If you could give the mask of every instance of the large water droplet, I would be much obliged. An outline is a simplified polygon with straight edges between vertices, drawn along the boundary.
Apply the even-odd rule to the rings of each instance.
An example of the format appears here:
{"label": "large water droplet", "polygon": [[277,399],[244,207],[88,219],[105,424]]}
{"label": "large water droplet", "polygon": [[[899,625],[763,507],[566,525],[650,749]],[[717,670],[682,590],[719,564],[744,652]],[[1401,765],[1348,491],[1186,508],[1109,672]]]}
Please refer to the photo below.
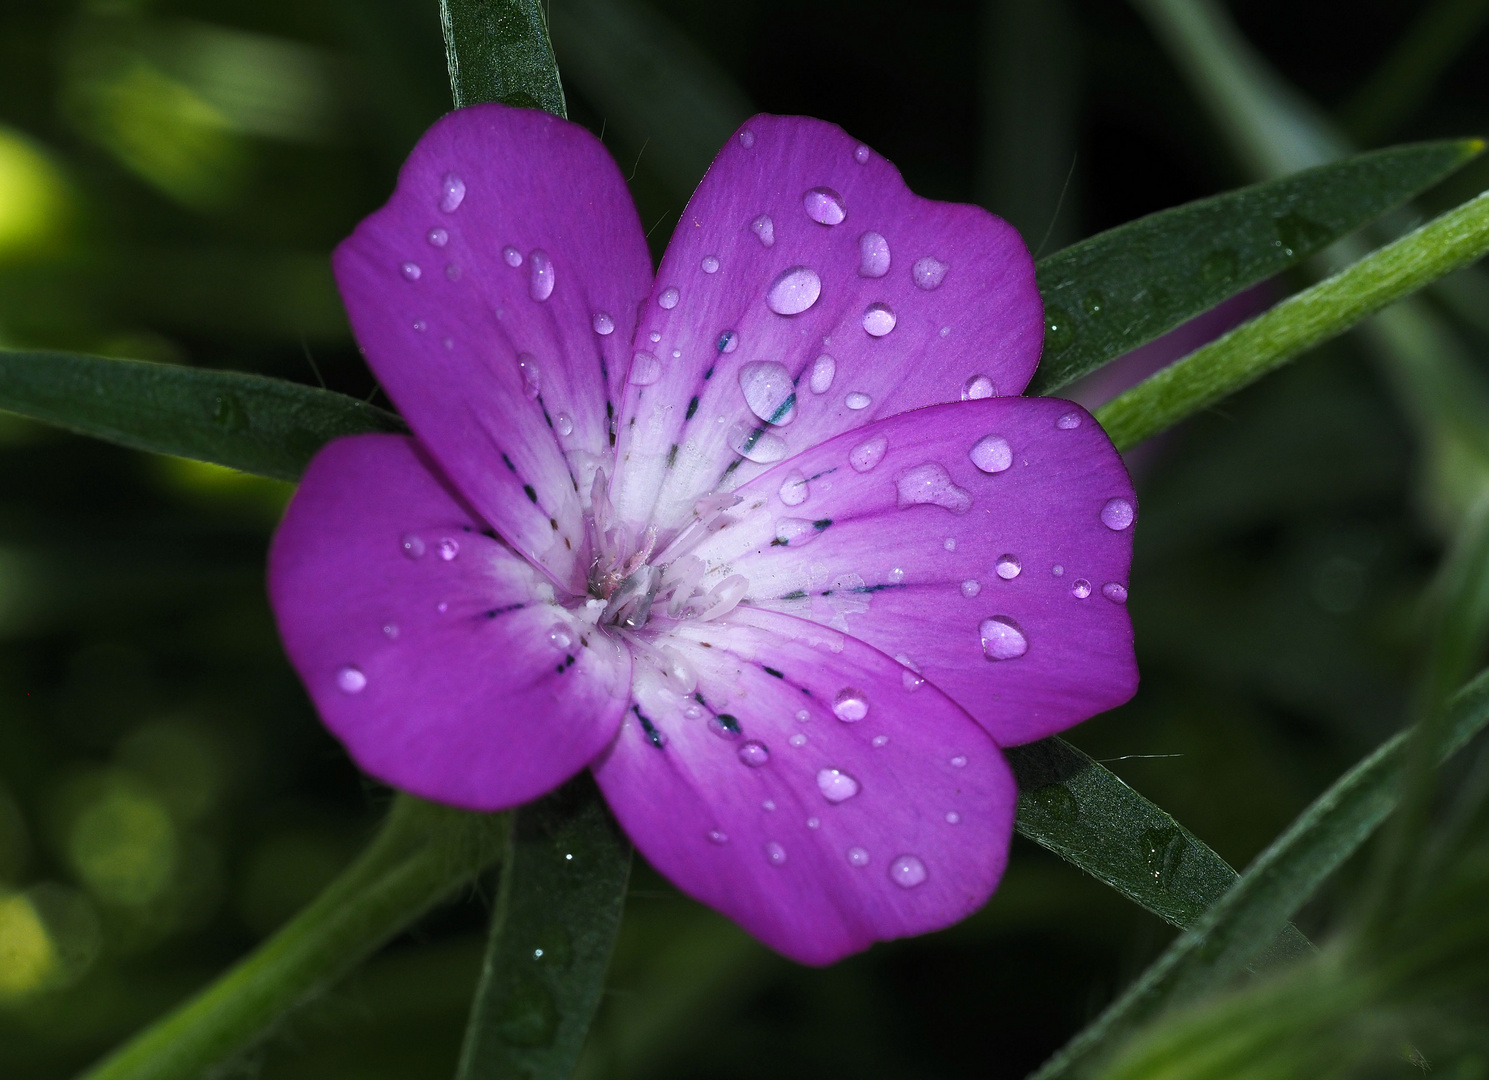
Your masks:
{"label": "large water droplet", "polygon": [[1110,582],[1103,585],[1102,592],[1105,597],[1115,603],[1125,603],[1128,597],[1128,589],[1120,583],[1116,582]]}
{"label": "large water droplet", "polygon": [[661,361],[654,355],[647,352],[639,352],[634,355],[629,375],[629,382],[635,385],[642,386],[652,385],[658,381],[662,372]]}
{"label": "large water droplet", "polygon": [[741,145],[747,149],[752,148],[756,140],[756,136],[750,129],[746,128],[739,133],[739,140]]}
{"label": "large water droplet", "polygon": [[556,282],[555,268],[547,253],[541,249],[534,249],[529,256],[530,271],[529,292],[531,298],[537,301],[545,301],[552,295]]}
{"label": "large water droplet", "polygon": [[1079,809],[1076,799],[1066,787],[1057,783],[1051,783],[1029,792],[1030,800],[1044,812],[1062,822],[1074,822],[1079,816]]}
{"label": "large water droplet", "polygon": [[1012,464],[1013,456],[1010,445],[1006,439],[998,435],[990,434],[979,440],[969,451],[969,456],[974,465],[984,473],[993,474],[1000,473],[1008,469]]}
{"label": "large water droplet", "polygon": [[613,319],[608,313],[602,312],[598,312],[593,317],[592,324],[595,333],[602,336],[607,336],[614,332],[615,326]]}
{"label": "large water droplet", "polygon": [[574,431],[574,425],[572,419],[566,414],[560,413],[555,419],[555,426],[560,436],[569,436]]}
{"label": "large water droplet", "polygon": [[978,595],[982,588],[980,582],[974,579],[966,579],[961,583],[960,590],[963,596],[968,598],[972,598]]}
{"label": "large water droplet", "polygon": [[406,280],[413,281],[417,280],[421,277],[422,271],[418,264],[410,261],[405,261],[400,266],[400,273]]}
{"label": "large water droplet", "polygon": [[861,473],[869,471],[879,464],[887,451],[887,437],[881,435],[872,438],[854,448],[850,453],[850,464],[854,470]]}
{"label": "large water droplet", "polygon": [[762,245],[767,248],[773,246],[774,240],[774,232],[773,221],[769,215],[761,214],[752,221],[750,228]]}
{"label": "large water droplet", "polygon": [[862,867],[867,866],[870,860],[870,856],[866,849],[856,846],[848,849],[846,853],[846,857],[850,864],[855,867]]}
{"label": "large water droplet", "polygon": [[783,480],[779,490],[779,498],[787,506],[798,506],[806,500],[809,494],[808,483],[803,473],[799,470],[793,470]]}
{"label": "large water droplet", "polygon": [[1101,510],[1100,517],[1103,524],[1113,531],[1122,531],[1131,526],[1135,517],[1135,511],[1131,502],[1124,498],[1117,497],[1108,500]]}
{"label": "large water droplet", "polygon": [[854,149],[854,158],[857,163],[861,164],[866,164],[870,156],[870,150],[866,145],[860,144]]}
{"label": "large water droplet", "polygon": [[1021,562],[1014,554],[1004,554],[999,557],[995,564],[995,571],[1002,580],[1011,580],[1017,577],[1021,571]]}
{"label": "large water droplet", "polygon": [[1024,634],[1010,618],[1001,615],[984,619],[979,626],[979,631],[983,653],[990,660],[1009,660],[1021,657],[1028,652],[1028,641]]}
{"label": "large water droplet", "polygon": [[902,855],[894,860],[889,869],[889,875],[896,884],[903,888],[913,888],[923,883],[927,878],[928,874],[924,863],[917,857],[913,855]]}
{"label": "large water droplet", "polygon": [[739,345],[739,333],[733,329],[722,332],[716,341],[716,348],[719,353],[724,354],[732,353]]}
{"label": "large water droplet", "polygon": [[733,425],[727,434],[728,445],[736,453],[752,461],[766,464],[781,460],[789,454],[786,441],[780,436],[757,425],[742,421]]}
{"label": "large water droplet", "polygon": [[839,691],[833,701],[833,712],[841,720],[847,722],[856,722],[863,719],[869,711],[868,701],[863,692],[855,688],[848,687]]}
{"label": "large water droplet", "polygon": [[821,293],[821,280],[815,271],[805,266],[795,266],[781,273],[770,286],[766,298],[768,307],[774,312],[781,315],[794,315],[806,311],[816,303]]}
{"label": "large water droplet", "polygon": [[338,672],[336,678],[338,689],[347,694],[357,694],[363,691],[367,684],[367,679],[364,673],[358,668],[351,665],[343,666]]}
{"label": "large water droplet", "polygon": [[852,391],[846,396],[844,403],[849,410],[860,411],[868,407],[872,404],[872,398],[868,394],[856,391]]}
{"label": "large water droplet", "polygon": [[979,400],[996,396],[996,387],[991,378],[982,374],[976,374],[967,379],[962,388],[961,395],[962,400]]}
{"label": "large water droplet", "polygon": [[777,842],[772,841],[765,844],[765,856],[772,866],[782,866],[787,860],[787,855],[783,846]]}
{"label": "large water droplet", "polygon": [[720,261],[716,256],[710,255],[703,258],[701,265],[702,270],[707,274],[715,274],[720,268]]}
{"label": "large water droplet", "polygon": [[1072,430],[1077,428],[1081,425],[1082,419],[1081,414],[1074,412],[1070,412],[1059,417],[1056,422],[1056,427],[1061,430]]}
{"label": "large water droplet", "polygon": [[838,804],[859,794],[860,785],[853,777],[835,768],[823,768],[816,774],[817,785],[824,798],[831,803]]}
{"label": "large water droplet", "polygon": [[561,623],[553,625],[548,632],[547,637],[551,646],[561,651],[569,648],[572,644],[573,639],[568,627]]}
{"label": "large water droplet", "polygon": [[674,286],[670,286],[662,291],[658,298],[658,304],[661,308],[669,310],[675,308],[679,302],[680,298],[680,291]]}
{"label": "large water droplet", "polygon": [[738,374],[739,386],[751,411],[760,419],[776,425],[788,425],[794,417],[796,400],[794,381],[790,373],[782,364],[772,361],[753,361],[740,366]]}
{"label": "large water droplet", "polygon": [[1087,580],[1082,578],[1075,581],[1072,585],[1071,591],[1074,596],[1079,599],[1086,599],[1091,595],[1092,589],[1091,583]]}
{"label": "large water droplet", "polygon": [[916,285],[923,290],[933,290],[939,287],[944,279],[949,265],[930,256],[926,256],[916,261],[912,269],[912,276]]}
{"label": "large water droplet", "polygon": [[509,245],[504,247],[502,253],[504,261],[512,268],[517,268],[521,266],[523,262],[523,257],[520,251],[514,246]]}
{"label": "large water droplet", "polygon": [[814,362],[810,378],[810,386],[813,392],[817,394],[825,393],[831,386],[835,375],[836,361],[831,355],[823,354],[818,356]]}
{"label": "large water droplet", "polygon": [[968,763],[968,758],[964,755],[956,755],[950,759],[950,764],[956,768],[964,768]]}
{"label": "large water droplet", "polygon": [[860,256],[859,276],[867,278],[881,278],[888,272],[891,260],[890,250],[886,239],[878,232],[868,231],[859,236]]}
{"label": "large water droplet", "polygon": [[448,243],[449,235],[446,229],[439,227],[435,227],[430,229],[426,235],[427,241],[433,246],[437,248],[443,248]]}
{"label": "large water droplet", "polygon": [[440,210],[446,213],[452,213],[458,209],[466,194],[466,185],[460,176],[452,171],[445,174],[442,179],[438,206]]}
{"label": "large water droplet", "polygon": [[770,759],[770,754],[767,747],[761,742],[757,740],[749,740],[739,747],[737,753],[739,760],[750,767],[756,768],[766,765]]}
{"label": "large water droplet", "polygon": [[451,537],[443,537],[437,545],[437,550],[440,558],[444,561],[451,561],[456,558],[460,550],[458,541]]}
{"label": "large water droplet", "polygon": [[1167,890],[1176,875],[1187,848],[1187,841],[1177,828],[1170,826],[1155,826],[1144,831],[1140,838],[1140,844],[1151,876],[1161,890]]}
{"label": "large water droplet", "polygon": [[424,541],[417,535],[410,533],[403,536],[401,540],[401,549],[406,556],[412,559],[418,559],[424,555],[426,548]]}
{"label": "large water droplet", "polygon": [[530,353],[519,353],[517,359],[518,367],[522,382],[524,395],[529,400],[535,400],[541,392],[541,375],[536,360]]}
{"label": "large water droplet", "polygon": [[918,505],[929,504],[939,506],[958,514],[966,512],[971,506],[973,500],[970,493],[956,485],[945,468],[939,462],[927,462],[903,472],[896,479],[899,508],[904,509]]}
{"label": "large water droplet", "polygon": [[808,190],[803,196],[802,202],[806,214],[814,221],[824,225],[833,226],[842,222],[847,215],[841,195],[829,188],[819,186]]}
{"label": "large water droplet", "polygon": [[896,324],[896,316],[890,305],[880,302],[873,303],[865,310],[862,321],[865,331],[871,336],[878,338],[889,334],[894,328]]}

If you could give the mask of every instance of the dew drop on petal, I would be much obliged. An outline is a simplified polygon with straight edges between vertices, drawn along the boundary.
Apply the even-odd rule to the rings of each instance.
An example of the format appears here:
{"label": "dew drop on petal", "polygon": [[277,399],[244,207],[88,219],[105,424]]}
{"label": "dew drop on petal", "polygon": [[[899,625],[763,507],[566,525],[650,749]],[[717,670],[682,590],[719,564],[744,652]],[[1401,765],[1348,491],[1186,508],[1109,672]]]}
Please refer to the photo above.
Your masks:
{"label": "dew drop on petal", "polygon": [[863,867],[869,864],[870,858],[869,854],[866,849],[856,846],[847,850],[846,857],[850,864],[855,867]]}
{"label": "dew drop on petal", "polygon": [[541,392],[541,375],[535,357],[528,353],[519,353],[517,359],[525,397],[529,400],[535,400]]}
{"label": "dew drop on petal", "polygon": [[933,290],[939,287],[944,279],[949,265],[930,256],[926,256],[916,261],[912,269],[912,276],[916,285],[923,290]]}
{"label": "dew drop on petal", "polygon": [[1006,439],[998,435],[990,434],[979,440],[969,451],[969,456],[974,465],[984,473],[994,474],[1003,472],[1011,466],[1013,459],[1011,447]]}
{"label": "dew drop on petal", "polygon": [[889,743],[889,736],[880,734],[874,737],[871,741],[872,746],[876,748],[881,748]]}
{"label": "dew drop on petal", "polygon": [[720,269],[720,261],[716,256],[710,255],[703,258],[701,265],[702,270],[707,274],[714,274]]}
{"label": "dew drop on petal", "polygon": [[870,154],[870,150],[866,145],[860,144],[854,149],[854,158],[857,163],[864,164],[869,160]]}
{"label": "dew drop on petal", "polygon": [[555,426],[560,436],[569,436],[573,431],[574,427],[572,419],[566,414],[560,413],[555,419]]}
{"label": "dew drop on petal", "polygon": [[451,213],[457,210],[462,203],[466,193],[466,185],[460,176],[452,171],[447,173],[442,177],[438,207],[442,212]]}
{"label": "dew drop on petal", "polygon": [[776,810],[776,805],[773,800],[767,799],[762,802],[762,809],[768,812],[772,812]]}
{"label": "dew drop on petal", "polygon": [[868,407],[872,404],[872,398],[867,394],[857,391],[853,391],[847,395],[844,402],[847,408],[851,410],[858,411],[862,410]]}
{"label": "dew drop on petal", "polygon": [[902,671],[902,686],[908,692],[913,692],[918,690],[925,682],[924,677],[909,669]]}
{"label": "dew drop on petal", "polygon": [[734,452],[754,462],[766,464],[781,460],[789,454],[786,441],[780,436],[759,426],[746,422],[739,422],[731,427],[727,435],[727,443]]}
{"label": "dew drop on petal", "polygon": [[417,332],[424,333],[427,329],[427,323],[423,320],[418,320],[413,323],[413,329]]}
{"label": "dew drop on petal", "polygon": [[961,395],[961,400],[980,400],[995,396],[996,392],[995,384],[988,376],[981,374],[976,374],[967,379],[962,388]]}
{"label": "dew drop on petal", "polygon": [[967,579],[962,582],[960,587],[962,595],[968,598],[972,598],[978,595],[981,590],[980,582],[974,579]]}
{"label": "dew drop on petal", "polygon": [[785,366],[774,361],[751,361],[740,366],[738,373],[738,382],[749,409],[761,420],[777,425],[788,425],[794,417],[796,400],[794,380]]}
{"label": "dew drop on petal", "polygon": [[837,225],[844,220],[846,213],[841,195],[832,189],[820,186],[805,191],[802,199],[803,207],[808,217],[817,223],[829,226]]}
{"label": "dew drop on petal", "polygon": [[507,265],[513,268],[520,267],[523,262],[523,257],[520,251],[513,246],[508,245],[504,247],[502,252],[503,258]]}
{"label": "dew drop on petal", "polygon": [[1060,564],[1055,564],[1052,568],[1052,575],[1055,577],[1061,577],[1064,573],[1064,566]]}
{"label": "dew drop on petal", "polygon": [[1028,652],[1028,642],[1026,637],[1008,616],[994,616],[983,620],[979,627],[979,631],[983,653],[990,660],[1009,660],[1021,657]]}
{"label": "dew drop on petal", "polygon": [[895,859],[888,870],[892,881],[901,887],[907,889],[915,887],[921,884],[926,880],[928,875],[924,863],[917,857],[913,855],[902,855]]}
{"label": "dew drop on petal", "polygon": [[791,736],[788,740],[789,744],[795,748],[799,748],[805,746],[808,740],[806,735],[798,733]]}
{"label": "dew drop on petal", "polygon": [[1115,603],[1125,603],[1128,597],[1128,591],[1125,586],[1117,582],[1109,582],[1102,586],[1102,592],[1105,597]]}
{"label": "dew drop on petal", "polygon": [[410,533],[403,536],[401,540],[401,549],[406,556],[411,559],[418,559],[424,555],[426,548],[424,541],[417,535]]}
{"label": "dew drop on petal", "polygon": [[739,140],[741,145],[747,149],[753,147],[756,138],[752,130],[746,128],[739,133]]}
{"label": "dew drop on petal", "polygon": [[761,214],[752,221],[750,228],[762,245],[767,248],[773,246],[774,240],[774,232],[773,221],[769,215]]}
{"label": "dew drop on petal", "polygon": [[547,638],[551,646],[559,650],[565,650],[571,646],[573,638],[567,626],[561,623],[553,625],[548,632]]}
{"label": "dew drop on petal", "polygon": [[765,852],[767,860],[774,866],[782,866],[787,860],[787,855],[783,846],[777,842],[772,841],[765,844]]}
{"label": "dew drop on petal", "polygon": [[541,249],[534,249],[529,256],[530,269],[529,292],[531,298],[537,301],[546,301],[553,293],[556,281],[555,268],[547,253]]}
{"label": "dew drop on petal", "polygon": [[715,829],[706,834],[709,841],[717,845],[722,845],[728,843],[728,836],[721,830]]}
{"label": "dew drop on petal", "polygon": [[964,755],[957,755],[950,759],[950,764],[956,768],[963,768],[967,765],[968,761],[967,757]]}
{"label": "dew drop on petal", "polygon": [[715,344],[718,352],[722,354],[731,353],[737,349],[739,342],[739,333],[734,330],[727,330],[720,334]]}
{"label": "dew drop on petal", "polygon": [[1117,497],[1108,500],[1101,510],[1100,517],[1103,524],[1113,531],[1123,531],[1131,526],[1135,517],[1135,511],[1131,502],[1124,498]]}
{"label": "dew drop on petal", "polygon": [[937,462],[927,462],[900,473],[896,480],[899,508],[906,509],[916,505],[929,504],[939,506],[958,514],[966,512],[972,505],[973,499],[969,492],[955,484],[944,466]]}
{"label": "dew drop on petal", "polygon": [[895,313],[889,305],[881,302],[872,303],[865,311],[862,320],[865,331],[871,336],[878,338],[883,337],[892,331],[896,323]]}
{"label": "dew drop on petal", "polygon": [[954,537],[947,537],[943,542],[943,548],[948,551],[955,551],[958,543]]}
{"label": "dew drop on petal", "polygon": [[820,819],[814,816],[807,819],[805,825],[810,829],[815,830],[820,828],[821,823]]}
{"label": "dew drop on petal", "polygon": [[670,286],[662,291],[658,298],[658,304],[661,308],[669,310],[675,308],[679,302],[680,298],[680,291],[674,286]]}
{"label": "dew drop on petal", "polygon": [[440,227],[436,227],[429,230],[426,237],[428,242],[433,246],[437,248],[443,248],[448,243],[449,235],[446,229]]}
{"label": "dew drop on petal", "polygon": [[383,635],[390,640],[396,640],[400,634],[400,628],[395,623],[387,623],[382,628]]}
{"label": "dew drop on petal", "polygon": [[407,260],[400,265],[400,272],[405,279],[411,281],[417,280],[421,277],[422,271],[418,264]]}
{"label": "dew drop on petal", "polygon": [[614,332],[615,326],[613,319],[608,313],[602,312],[598,312],[593,317],[592,324],[595,333],[601,336],[607,336]]}
{"label": "dew drop on petal", "polygon": [[799,547],[816,540],[821,533],[813,521],[800,518],[783,518],[776,521],[774,546]]}
{"label": "dew drop on petal", "polygon": [[749,740],[739,747],[737,753],[739,760],[748,766],[755,768],[765,765],[770,759],[768,748],[761,742],[757,740]]}
{"label": "dew drop on petal", "polygon": [[455,559],[459,552],[459,546],[458,541],[451,537],[443,537],[437,545],[437,549],[440,559],[447,562]]}
{"label": "dew drop on petal", "polygon": [[815,271],[806,266],[795,266],[781,273],[769,287],[766,298],[767,306],[777,314],[786,316],[798,314],[811,308],[821,295],[821,280]]}
{"label": "dew drop on petal", "polygon": [[835,375],[836,361],[831,355],[823,354],[818,356],[814,362],[809,383],[813,392],[817,394],[825,393],[831,386]]}
{"label": "dew drop on petal", "polygon": [[779,490],[779,499],[787,506],[798,506],[806,500],[809,494],[808,483],[803,473],[799,470],[793,470],[783,480]]}
{"label": "dew drop on petal", "polygon": [[850,464],[855,471],[862,473],[872,470],[883,458],[887,450],[887,436],[880,435],[874,437],[855,447],[850,451]]}
{"label": "dew drop on petal", "polygon": [[795,714],[796,718],[799,722],[807,722],[810,718],[810,714],[806,709],[801,709]]}
{"label": "dew drop on petal", "polygon": [[848,687],[839,691],[833,701],[833,712],[843,722],[856,722],[864,718],[869,710],[868,701],[863,692],[855,688]]}
{"label": "dew drop on petal", "polygon": [[866,278],[881,278],[888,272],[891,260],[890,250],[886,239],[878,232],[868,231],[859,236],[860,256],[859,276]]}
{"label": "dew drop on petal", "polygon": [[1079,413],[1071,412],[1063,415],[1056,420],[1056,427],[1061,430],[1073,430],[1081,425],[1082,419]]}
{"label": "dew drop on petal", "polygon": [[1085,579],[1077,579],[1072,586],[1071,591],[1074,596],[1079,599],[1086,599],[1091,595],[1092,589],[1091,583]]}
{"label": "dew drop on petal", "polygon": [[346,694],[357,694],[364,690],[367,684],[367,679],[364,673],[358,668],[351,665],[343,666],[338,672],[336,678],[338,688]]}
{"label": "dew drop on petal", "polygon": [[959,813],[955,811],[951,811],[945,814],[945,821],[949,824],[955,825],[960,823],[961,817]]}
{"label": "dew drop on petal", "polygon": [[653,331],[648,335],[650,340],[653,344],[661,342],[661,333],[657,331]]}
{"label": "dew drop on petal", "polygon": [[652,385],[657,382],[661,375],[662,369],[661,363],[655,355],[647,352],[637,352],[633,358],[632,364],[629,375],[629,382],[635,385],[642,386]]}
{"label": "dew drop on petal", "polygon": [[995,571],[1002,580],[1011,580],[1019,576],[1021,569],[1021,562],[1014,554],[1004,554],[999,557],[995,564]]}
{"label": "dew drop on petal", "polygon": [[860,785],[853,777],[835,768],[826,768],[819,770],[816,778],[818,789],[826,800],[834,804],[843,802],[859,793]]}

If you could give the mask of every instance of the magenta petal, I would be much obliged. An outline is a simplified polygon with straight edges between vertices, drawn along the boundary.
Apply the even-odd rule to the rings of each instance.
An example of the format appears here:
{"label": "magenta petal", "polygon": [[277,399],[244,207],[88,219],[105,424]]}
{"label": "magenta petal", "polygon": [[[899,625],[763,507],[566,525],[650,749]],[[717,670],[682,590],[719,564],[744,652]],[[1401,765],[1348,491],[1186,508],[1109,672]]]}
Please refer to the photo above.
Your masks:
{"label": "magenta petal", "polygon": [[409,156],[390,202],[362,222],[334,254],[335,271],[356,336],[381,384],[461,494],[513,545],[574,592],[582,591],[586,561],[581,506],[587,502],[594,470],[611,448],[608,407],[618,408],[638,306],[651,286],[649,257],[634,207],[619,172],[603,146],[583,129],[536,110],[484,105],[453,112],[434,125]]}
{"label": "magenta petal", "polygon": [[638,526],[650,520],[665,529],[681,524],[699,495],[752,477],[773,461],[881,417],[933,403],[1020,393],[1035,368],[1043,338],[1042,307],[1028,250],[1012,226],[977,207],[928,201],[909,192],[895,167],[831,124],[802,117],[755,116],[722,149],[678,223],[636,331],[637,360],[621,417],[618,479],[613,495],[621,516]]}
{"label": "magenta petal", "polygon": [[1129,699],[1138,685],[1131,624],[1125,605],[1137,502],[1122,461],[1097,423],[1077,405],[1054,399],[1002,398],[937,406],[894,417],[809,450],[742,486],[735,521],[693,552],[709,565],[705,586],[734,573],[751,582],[745,602],[816,620],[850,634],[907,664],[906,679],[925,677],[977,718],[1001,745],[1015,745],[1056,732]]}
{"label": "magenta petal", "polygon": [[520,804],[551,789],[584,766],[613,737],[627,698],[630,663],[626,652],[555,604],[554,585],[496,539],[448,491],[413,440],[395,436],[358,436],[335,441],[314,458],[275,536],[269,558],[269,593],[287,652],[326,724],[365,772],[413,794],[472,809],[488,810]]}
{"label": "magenta petal", "polygon": [[826,964],[877,941],[939,929],[978,909],[991,894],[1005,866],[1016,801],[1015,783],[997,747],[963,711],[932,687],[906,688],[899,665],[850,637],[799,619],[740,608],[718,623],[689,623],[657,640],[697,675],[696,697],[671,688],[649,661],[636,659],[633,705],[614,744],[594,767],[597,780],[626,832],[649,861],[684,891],[726,914],[771,947],[804,963]]}

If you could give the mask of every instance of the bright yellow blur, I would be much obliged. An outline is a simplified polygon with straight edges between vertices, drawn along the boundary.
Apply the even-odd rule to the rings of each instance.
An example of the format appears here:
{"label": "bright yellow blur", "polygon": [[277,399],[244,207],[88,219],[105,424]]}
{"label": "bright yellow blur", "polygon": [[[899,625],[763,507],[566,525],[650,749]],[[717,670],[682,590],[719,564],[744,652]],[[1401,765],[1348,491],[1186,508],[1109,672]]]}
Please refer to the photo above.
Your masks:
{"label": "bright yellow blur", "polygon": [[53,975],[57,965],[56,953],[43,921],[30,900],[22,894],[0,895],[0,1002],[20,999],[44,987]]}
{"label": "bright yellow blur", "polygon": [[35,144],[13,130],[0,126],[0,261],[42,251],[63,232],[72,212],[72,200],[68,185],[60,171]]}

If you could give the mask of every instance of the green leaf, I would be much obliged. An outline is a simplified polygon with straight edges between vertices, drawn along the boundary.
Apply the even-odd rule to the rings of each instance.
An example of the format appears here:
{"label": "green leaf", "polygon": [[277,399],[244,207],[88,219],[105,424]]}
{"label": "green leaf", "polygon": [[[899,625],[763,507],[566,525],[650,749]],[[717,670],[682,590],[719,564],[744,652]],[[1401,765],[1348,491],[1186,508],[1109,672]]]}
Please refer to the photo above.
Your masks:
{"label": "green leaf", "polygon": [[316,451],[335,437],[368,432],[400,432],[406,430],[397,416],[347,396],[276,379],[240,373],[71,354],[0,350],[0,408],[133,448],[201,460],[283,480],[297,480]]}
{"label": "green leaf", "polygon": [[[1037,1072],[1032,1080],[1054,1080],[1082,1074],[1146,1022],[1173,1004],[1185,1003],[1214,988],[1261,955],[1286,922],[1324,880],[1360,847],[1397,805],[1412,732],[1403,732],[1392,738],[1336,781],[1249,867],[1238,883],[1213,904],[1122,996]],[[1489,722],[1489,671],[1463,688],[1452,701],[1441,757],[1452,755]]]}
{"label": "green leaf", "polygon": [[491,102],[538,109],[566,118],[566,105],[540,0],[440,0],[440,13],[445,42],[448,71],[455,107]]}
{"label": "green leaf", "polygon": [[1157,213],[1092,237],[1040,261],[1035,271],[1046,308],[1045,354],[1028,388],[1028,394],[1049,394],[1121,354],[1142,345],[1248,287],[1294,265],[1443,179],[1483,151],[1479,140],[1456,140],[1397,147],[1362,155]]}
{"label": "green leaf", "polygon": [[518,1076],[534,1080],[564,1080],[572,1074],[599,1001],[623,909],[631,859],[631,847],[617,829],[592,779],[586,773],[558,792],[515,812],[488,948],[456,1080],[491,1080]]}
{"label": "green leaf", "polygon": [[1344,332],[1367,316],[1482,256],[1489,248],[1489,193],[1482,194],[1317,284],[1293,296],[1144,381],[1101,408],[1095,415],[1119,448],[1128,448],[1224,398],[1308,349]]}

